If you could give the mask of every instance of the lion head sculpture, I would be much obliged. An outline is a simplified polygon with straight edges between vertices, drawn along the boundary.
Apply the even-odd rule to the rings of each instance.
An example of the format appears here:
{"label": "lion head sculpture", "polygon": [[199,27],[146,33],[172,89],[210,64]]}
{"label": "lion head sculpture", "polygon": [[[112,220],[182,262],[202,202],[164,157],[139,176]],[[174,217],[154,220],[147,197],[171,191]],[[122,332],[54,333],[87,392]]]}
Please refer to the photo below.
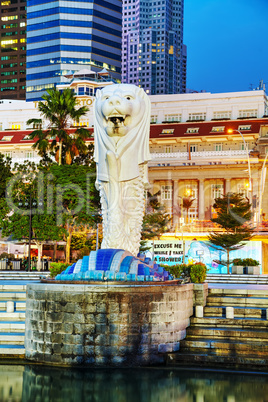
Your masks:
{"label": "lion head sculpture", "polygon": [[150,100],[142,88],[127,84],[110,85],[97,91],[94,106],[95,121],[94,124],[94,139],[95,147],[94,158],[97,164],[97,181],[109,182],[109,175],[107,163],[107,152],[111,150],[119,161],[119,166],[118,181],[125,181],[133,179],[139,176],[139,165],[150,160],[149,145],[150,113]]}

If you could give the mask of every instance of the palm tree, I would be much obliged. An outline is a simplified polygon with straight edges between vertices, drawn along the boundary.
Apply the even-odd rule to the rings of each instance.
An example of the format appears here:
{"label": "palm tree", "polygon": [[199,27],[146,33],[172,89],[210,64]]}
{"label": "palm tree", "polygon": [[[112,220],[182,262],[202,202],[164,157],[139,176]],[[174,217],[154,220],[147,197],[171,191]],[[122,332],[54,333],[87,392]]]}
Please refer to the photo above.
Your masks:
{"label": "palm tree", "polygon": [[187,213],[186,218],[186,222],[188,225],[189,217],[189,210],[191,207],[195,199],[196,198],[188,197],[183,197],[183,208],[186,209]]}
{"label": "palm tree", "polygon": [[[48,152],[51,152],[55,154],[56,160],[60,166],[64,160],[68,164],[72,163],[73,158],[81,153],[87,153],[87,148],[85,142],[89,135],[88,130],[80,126],[71,136],[67,131],[73,121],[74,122],[78,123],[80,118],[86,114],[88,110],[87,106],[77,107],[76,105],[76,99],[72,90],[68,88],[61,92],[54,88],[46,90],[48,94],[44,94],[42,98],[45,102],[40,101],[38,104],[38,109],[41,114],[49,123],[46,130],[38,129],[29,134],[29,138],[32,139],[37,138],[36,142],[33,146],[43,158],[47,157]],[[27,124],[41,125],[42,120],[40,119],[28,119]]]}

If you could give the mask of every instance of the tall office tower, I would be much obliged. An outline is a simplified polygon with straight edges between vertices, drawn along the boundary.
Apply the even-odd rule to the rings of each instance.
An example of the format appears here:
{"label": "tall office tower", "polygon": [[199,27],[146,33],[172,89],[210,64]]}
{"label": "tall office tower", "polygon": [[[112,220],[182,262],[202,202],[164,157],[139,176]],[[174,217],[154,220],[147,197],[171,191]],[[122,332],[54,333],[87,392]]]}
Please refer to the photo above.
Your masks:
{"label": "tall office tower", "polygon": [[25,99],[26,71],[26,0],[3,0],[0,4],[1,26],[0,25],[1,41],[1,49],[0,53],[1,57],[1,68],[0,91],[0,99],[16,99],[20,100]]}
{"label": "tall office tower", "polygon": [[184,0],[163,0],[159,1],[147,0],[123,0],[123,6],[122,53],[122,82],[126,83],[130,83],[141,86],[150,94],[168,94],[184,92],[183,79],[183,16]]}
{"label": "tall office tower", "polygon": [[26,97],[27,101],[40,100],[42,95],[46,90],[66,81],[65,75],[69,73],[84,69],[91,69],[96,72],[106,68],[116,80],[121,78],[121,38],[122,4],[120,0],[58,0],[54,1],[46,0],[27,0],[27,68]]}

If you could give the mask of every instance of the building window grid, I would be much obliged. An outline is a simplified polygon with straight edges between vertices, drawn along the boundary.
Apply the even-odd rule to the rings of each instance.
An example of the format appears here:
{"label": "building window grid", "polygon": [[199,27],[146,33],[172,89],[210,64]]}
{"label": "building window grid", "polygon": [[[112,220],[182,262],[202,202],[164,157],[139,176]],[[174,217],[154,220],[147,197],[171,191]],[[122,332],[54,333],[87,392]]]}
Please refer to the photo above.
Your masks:
{"label": "building window grid", "polygon": [[180,122],[181,120],[181,115],[177,114],[165,114],[165,121],[172,122]]}
{"label": "building window grid", "polygon": [[198,145],[196,144],[190,144],[190,152],[193,153],[197,152],[198,150]]}
{"label": "building window grid", "polygon": [[215,119],[219,118],[217,119],[225,119],[223,118],[230,119],[231,117],[231,111],[216,111],[214,112],[213,113],[213,118]]}
{"label": "building window grid", "polygon": [[189,120],[192,121],[201,120],[205,120],[206,118],[206,112],[202,112],[198,113],[189,113]]}
{"label": "building window grid", "polygon": [[215,151],[222,151],[223,149],[223,144],[221,143],[215,143],[214,145]]}
{"label": "building window grid", "polygon": [[238,116],[239,118],[244,117],[242,118],[249,117],[257,117],[257,113],[258,113],[257,109],[253,109],[249,110],[239,110],[239,116]]}
{"label": "building window grid", "polygon": [[213,184],[211,185],[212,199],[215,200],[217,198],[221,197],[224,193],[224,186],[221,182],[220,184]]}
{"label": "building window grid", "polygon": [[172,200],[172,185],[162,185],[161,188],[161,200],[163,201]]}

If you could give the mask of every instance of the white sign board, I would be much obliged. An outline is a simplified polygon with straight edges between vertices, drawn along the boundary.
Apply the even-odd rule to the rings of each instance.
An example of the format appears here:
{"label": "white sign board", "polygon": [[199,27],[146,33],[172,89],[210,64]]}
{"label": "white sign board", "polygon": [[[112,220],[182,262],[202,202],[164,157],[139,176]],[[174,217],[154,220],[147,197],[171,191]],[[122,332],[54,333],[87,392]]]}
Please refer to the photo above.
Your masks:
{"label": "white sign board", "polygon": [[159,240],[155,240],[153,243],[154,261],[155,259],[156,263],[169,264],[171,263],[175,265],[183,262],[183,241],[177,241]]}

